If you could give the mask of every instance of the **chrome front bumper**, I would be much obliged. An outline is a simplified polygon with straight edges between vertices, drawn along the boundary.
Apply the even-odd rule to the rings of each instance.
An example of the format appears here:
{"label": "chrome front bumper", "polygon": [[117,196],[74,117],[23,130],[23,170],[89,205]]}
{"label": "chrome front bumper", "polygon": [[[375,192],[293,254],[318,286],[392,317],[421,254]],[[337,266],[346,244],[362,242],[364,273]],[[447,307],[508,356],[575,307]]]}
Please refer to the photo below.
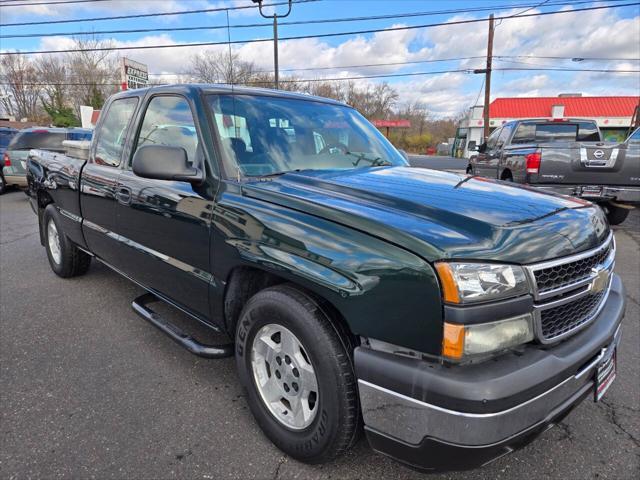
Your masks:
{"label": "chrome front bumper", "polygon": [[621,339],[621,324],[625,310],[625,292],[620,278],[613,273],[608,298],[595,319],[583,330],[550,347],[530,346],[516,353],[508,353],[484,363],[460,365],[447,365],[413,356],[401,355],[371,347],[374,343],[356,348],[354,356],[362,413],[368,440],[373,449],[421,470],[465,470],[479,467],[527,444],[547,429],[556,424],[584,399],[595,394],[595,375],[597,368]]}
{"label": "chrome front bumper", "polygon": [[363,417],[367,427],[386,434],[409,444],[417,445],[427,436],[432,437],[444,442],[468,446],[482,446],[499,442],[509,438],[545,420],[551,414],[566,404],[571,404],[586,393],[594,389],[594,374],[596,368],[608,349],[613,348],[619,343],[621,331],[619,326],[613,342],[576,373],[543,393],[513,407],[501,411],[489,413],[471,413],[453,410],[418,400],[363,380],[358,380]]}

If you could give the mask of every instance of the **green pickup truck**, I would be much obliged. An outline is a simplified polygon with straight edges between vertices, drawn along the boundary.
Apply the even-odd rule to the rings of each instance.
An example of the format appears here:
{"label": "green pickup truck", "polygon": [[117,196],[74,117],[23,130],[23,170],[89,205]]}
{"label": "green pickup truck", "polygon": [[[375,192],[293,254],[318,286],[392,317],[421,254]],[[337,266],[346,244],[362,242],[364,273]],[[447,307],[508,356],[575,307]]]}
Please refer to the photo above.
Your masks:
{"label": "green pickup truck", "polygon": [[[372,448],[423,470],[466,469],[481,466],[518,448],[561,420],[573,407],[588,397],[599,400],[616,376],[616,352],[625,305],[622,281],[614,274],[615,240],[601,209],[592,203],[483,178],[410,168],[401,154],[355,110],[333,100],[277,91],[209,85],[177,85],[127,91],[113,96],[106,104],[85,158],[32,149],[27,163],[29,192],[51,268],[62,278],[83,274],[96,259],[148,291],[131,304],[137,313],[190,352],[210,359],[235,355],[240,381],[246,386],[248,403],[263,432],[283,451],[302,462],[321,463],[347,451],[363,429]],[[206,345],[152,310],[153,301],[169,302],[198,322],[230,336],[228,345]],[[201,419],[214,424],[225,419]]]}

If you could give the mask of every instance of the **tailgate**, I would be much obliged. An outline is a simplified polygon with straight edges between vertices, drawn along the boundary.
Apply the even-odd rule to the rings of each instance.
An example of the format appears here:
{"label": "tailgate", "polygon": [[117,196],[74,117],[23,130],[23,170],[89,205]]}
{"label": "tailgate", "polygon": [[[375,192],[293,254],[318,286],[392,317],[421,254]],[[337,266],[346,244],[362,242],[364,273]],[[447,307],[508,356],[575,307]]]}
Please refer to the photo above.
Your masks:
{"label": "tailgate", "polygon": [[556,144],[552,146],[539,145],[542,153],[539,175],[540,183],[552,183],[572,185],[598,186],[603,185],[630,185],[633,172],[638,170],[638,159],[629,158],[626,162],[627,150],[627,145],[614,143],[584,143],[577,142],[560,145]]}

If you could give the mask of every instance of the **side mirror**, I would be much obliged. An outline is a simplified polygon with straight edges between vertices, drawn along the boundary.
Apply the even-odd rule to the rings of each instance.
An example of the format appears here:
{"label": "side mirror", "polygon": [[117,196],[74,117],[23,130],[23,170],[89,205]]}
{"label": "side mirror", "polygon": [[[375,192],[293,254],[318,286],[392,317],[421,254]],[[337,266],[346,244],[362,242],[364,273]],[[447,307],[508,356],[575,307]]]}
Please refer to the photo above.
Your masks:
{"label": "side mirror", "polygon": [[405,150],[401,149],[397,149],[398,151],[403,157],[407,162],[409,162],[409,158],[407,152]]}
{"label": "side mirror", "polygon": [[140,177],[152,179],[182,181],[194,183],[200,183],[203,179],[203,175],[201,170],[189,165],[187,154],[184,148],[164,145],[146,145],[137,149],[134,155],[132,164],[133,172]]}
{"label": "side mirror", "polygon": [[488,143],[484,142],[478,146],[477,150],[479,153],[483,153],[486,152],[487,148],[487,144]]}

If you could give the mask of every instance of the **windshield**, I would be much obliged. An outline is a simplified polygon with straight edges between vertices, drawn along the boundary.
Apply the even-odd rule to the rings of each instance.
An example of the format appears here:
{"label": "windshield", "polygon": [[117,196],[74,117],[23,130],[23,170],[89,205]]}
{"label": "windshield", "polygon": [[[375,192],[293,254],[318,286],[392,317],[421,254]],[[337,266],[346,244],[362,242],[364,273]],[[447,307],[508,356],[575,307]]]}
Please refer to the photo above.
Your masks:
{"label": "windshield", "polygon": [[406,161],[378,130],[352,108],[313,101],[265,96],[233,95],[210,95],[209,101],[222,147],[225,165],[230,173],[238,171],[245,176],[256,176],[269,175],[298,170],[317,170],[367,168],[390,165],[406,165]]}

